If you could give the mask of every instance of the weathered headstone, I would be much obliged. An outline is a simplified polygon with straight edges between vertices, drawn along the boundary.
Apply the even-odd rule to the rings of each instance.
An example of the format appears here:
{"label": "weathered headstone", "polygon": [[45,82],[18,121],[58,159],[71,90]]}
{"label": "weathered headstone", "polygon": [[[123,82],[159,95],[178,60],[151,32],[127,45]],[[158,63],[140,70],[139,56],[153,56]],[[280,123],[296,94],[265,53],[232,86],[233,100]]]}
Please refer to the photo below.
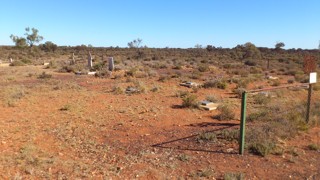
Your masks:
{"label": "weathered headstone", "polygon": [[113,57],[109,57],[108,60],[108,69],[109,71],[113,71],[114,69],[114,62]]}
{"label": "weathered headstone", "polygon": [[75,64],[75,56],[73,52],[72,56],[71,65]]}
{"label": "weathered headstone", "polygon": [[88,65],[89,69],[92,69],[93,65],[92,60],[92,56],[90,52],[89,51],[88,60]]}

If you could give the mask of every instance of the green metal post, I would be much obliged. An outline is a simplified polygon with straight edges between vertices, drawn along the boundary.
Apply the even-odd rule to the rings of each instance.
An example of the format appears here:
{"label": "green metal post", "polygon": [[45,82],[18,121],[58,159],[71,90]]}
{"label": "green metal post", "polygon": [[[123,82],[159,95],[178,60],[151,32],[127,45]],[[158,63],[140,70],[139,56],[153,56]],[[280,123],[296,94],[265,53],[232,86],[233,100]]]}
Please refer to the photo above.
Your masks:
{"label": "green metal post", "polygon": [[309,84],[308,97],[307,104],[306,119],[307,124],[309,122],[310,110],[311,99],[312,89],[312,84]]}
{"label": "green metal post", "polygon": [[240,133],[239,154],[243,155],[244,151],[245,139],[245,132],[246,116],[246,103],[247,93],[245,90],[242,94],[241,111],[241,116],[240,129]]}

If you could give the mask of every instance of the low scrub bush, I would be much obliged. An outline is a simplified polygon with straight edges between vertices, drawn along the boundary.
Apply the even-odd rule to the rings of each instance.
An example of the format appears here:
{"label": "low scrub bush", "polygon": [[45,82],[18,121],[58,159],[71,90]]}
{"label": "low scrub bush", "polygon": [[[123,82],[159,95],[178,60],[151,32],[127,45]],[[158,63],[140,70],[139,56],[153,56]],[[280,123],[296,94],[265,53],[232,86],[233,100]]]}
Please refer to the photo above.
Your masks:
{"label": "low scrub bush", "polygon": [[227,82],[226,82],[222,80],[208,80],[210,81],[206,81],[203,85],[204,88],[213,88],[226,89],[227,87]]}
{"label": "low scrub bush", "polygon": [[248,78],[244,79],[241,79],[233,81],[237,84],[237,88],[247,88],[248,84],[250,83],[250,79],[246,79]]}
{"label": "low scrub bush", "polygon": [[210,70],[209,66],[207,65],[200,65],[198,68],[199,71],[202,72],[206,72]]}
{"label": "low scrub bush", "polygon": [[25,58],[21,60],[22,63],[27,64],[32,64],[32,61],[29,59],[28,59]]}
{"label": "low scrub bush", "polygon": [[111,76],[111,72],[107,70],[101,70],[97,72],[96,71],[95,77],[103,78],[110,77]]}
{"label": "low scrub bush", "polygon": [[257,63],[255,61],[251,60],[247,60],[243,63],[246,65],[251,66],[256,66]]}
{"label": "low scrub bush", "polygon": [[187,91],[177,91],[175,95],[176,97],[183,98],[187,96],[188,94],[189,96],[189,92]]}
{"label": "low scrub bush", "polygon": [[233,90],[233,94],[234,92],[238,98],[242,98],[243,91],[244,92],[247,90],[243,88],[237,88]]}
{"label": "low scrub bush", "polygon": [[183,162],[186,162],[190,160],[190,156],[189,156],[185,154],[181,154],[177,156],[177,159]]}
{"label": "low scrub bush", "polygon": [[235,118],[235,114],[229,105],[222,105],[218,107],[218,110],[220,110],[220,114],[216,117],[220,120],[231,120]]}
{"label": "low scrub bush", "polygon": [[200,133],[197,137],[197,141],[200,142],[216,142],[217,140],[217,135],[215,133],[211,132],[204,132]]}
{"label": "low scrub bush", "polygon": [[320,150],[320,146],[316,144],[309,144],[308,147],[309,150],[317,151]]}
{"label": "low scrub bush", "polygon": [[282,83],[278,80],[273,80],[271,85],[274,86],[278,86]]}
{"label": "low scrub bush", "polygon": [[294,79],[288,79],[287,82],[289,84],[293,84],[294,83]]}
{"label": "low scrub bush", "polygon": [[124,89],[121,87],[117,85],[113,87],[111,91],[115,94],[118,95],[119,94],[123,94],[124,93]]}
{"label": "low scrub bush", "polygon": [[58,71],[62,73],[68,72],[69,73],[74,72],[72,73],[76,72],[75,68],[76,67],[71,65],[68,65],[64,66]]}
{"label": "low scrub bush", "polygon": [[224,139],[228,141],[238,141],[239,137],[239,129],[234,129],[230,130],[222,130],[220,134],[218,135],[223,139]]}
{"label": "low scrub bush", "polygon": [[25,66],[26,64],[19,60],[15,60],[17,61],[13,61],[10,65],[11,66]]}
{"label": "low scrub bush", "polygon": [[198,71],[193,71],[191,75],[190,74],[189,78],[194,79],[200,79],[201,77],[201,73]]}
{"label": "low scrub bush", "polygon": [[260,110],[260,111],[252,113],[249,114],[246,119],[247,119],[248,122],[259,121],[267,120],[265,119],[268,118],[268,111],[266,110]]}
{"label": "low scrub bush", "polygon": [[182,107],[187,108],[197,108],[198,106],[197,96],[193,94],[188,93],[188,94],[185,95],[182,99],[183,103],[182,101]]}
{"label": "low scrub bush", "polygon": [[147,89],[146,85],[142,82],[140,81],[135,81],[134,83],[134,87],[139,91],[137,92],[144,93],[145,93]]}
{"label": "low scrub bush", "polygon": [[244,174],[240,173],[227,172],[226,174],[225,172],[223,179],[226,180],[244,180]]}
{"label": "low scrub bush", "polygon": [[254,96],[254,101],[255,103],[260,105],[264,105],[268,104],[271,100],[271,98],[266,94],[262,94],[260,93]]}
{"label": "low scrub bush", "polygon": [[276,147],[274,142],[265,141],[263,142],[259,142],[253,143],[249,145],[249,150],[251,153],[259,155],[264,157],[272,152],[275,148]]}
{"label": "low scrub bush", "polygon": [[38,77],[38,79],[48,79],[52,78],[52,75],[50,74],[45,73],[47,72],[42,72]]}
{"label": "low scrub bush", "polygon": [[215,103],[219,101],[217,97],[213,95],[210,95],[206,97],[206,99],[207,101]]}

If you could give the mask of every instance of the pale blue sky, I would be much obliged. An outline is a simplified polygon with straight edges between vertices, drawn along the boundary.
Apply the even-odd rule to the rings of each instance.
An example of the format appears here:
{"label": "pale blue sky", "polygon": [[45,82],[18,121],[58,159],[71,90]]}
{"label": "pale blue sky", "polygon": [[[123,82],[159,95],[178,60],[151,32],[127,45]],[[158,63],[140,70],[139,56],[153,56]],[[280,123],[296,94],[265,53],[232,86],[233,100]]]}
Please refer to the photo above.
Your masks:
{"label": "pale blue sky", "polygon": [[38,29],[40,35],[44,36],[44,41],[51,41],[59,45],[88,45],[109,47],[114,46],[126,47],[128,42],[138,38],[143,39],[143,45],[150,47],[178,47],[185,48],[194,47],[197,43],[205,46],[209,44],[219,47],[233,47],[247,42],[251,42],[260,47],[274,47],[275,43],[281,41],[285,43],[287,48],[295,48],[312,49],[318,47],[320,38],[320,0],[314,0],[50,0],[2,0],[0,4],[0,45],[14,45],[9,37],[11,34],[23,36],[25,27],[34,27]]}

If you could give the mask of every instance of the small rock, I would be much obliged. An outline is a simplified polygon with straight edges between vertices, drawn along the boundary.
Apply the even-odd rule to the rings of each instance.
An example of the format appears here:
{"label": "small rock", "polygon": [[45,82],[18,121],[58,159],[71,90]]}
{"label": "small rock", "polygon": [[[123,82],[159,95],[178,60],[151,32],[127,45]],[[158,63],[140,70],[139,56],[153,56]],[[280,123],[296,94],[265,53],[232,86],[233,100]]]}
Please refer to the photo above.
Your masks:
{"label": "small rock", "polygon": [[228,148],[230,149],[227,149],[228,154],[229,153],[233,151],[235,149],[231,148]]}

